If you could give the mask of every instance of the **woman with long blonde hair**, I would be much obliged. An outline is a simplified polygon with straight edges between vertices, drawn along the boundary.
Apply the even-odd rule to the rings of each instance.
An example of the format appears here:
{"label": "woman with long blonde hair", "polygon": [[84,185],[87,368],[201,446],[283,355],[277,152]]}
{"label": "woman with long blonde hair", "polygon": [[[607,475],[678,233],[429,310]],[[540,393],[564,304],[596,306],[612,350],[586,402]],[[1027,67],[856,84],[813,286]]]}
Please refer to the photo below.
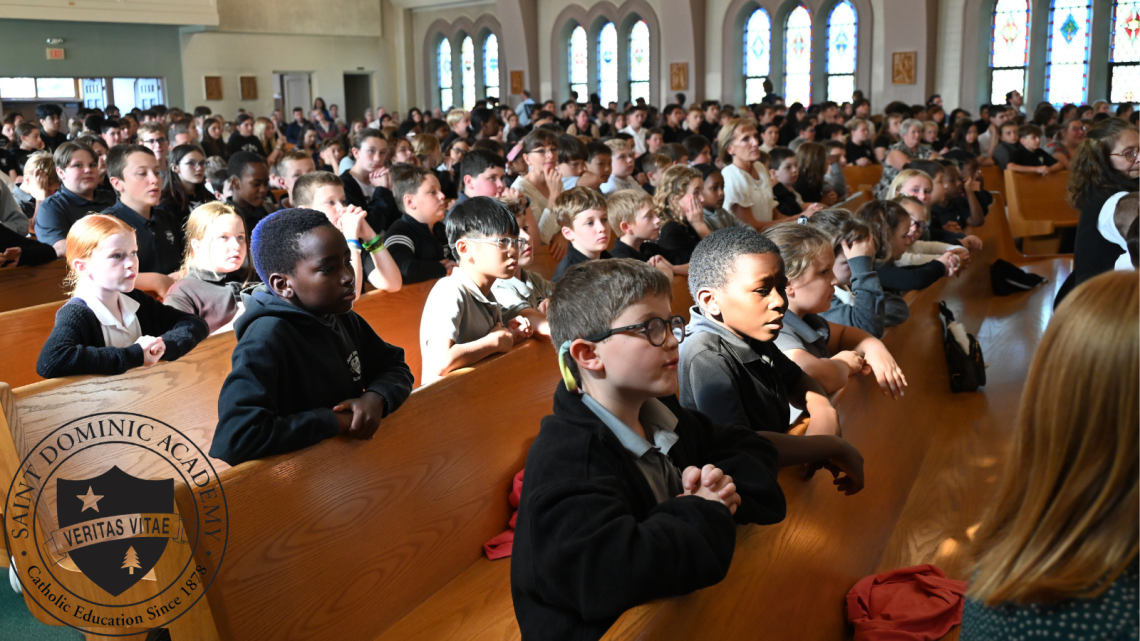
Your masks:
{"label": "woman with long blonde hair", "polygon": [[1140,420],[1140,283],[1135,272],[1113,272],[1093,278],[1073,291],[1058,309],[1037,350],[1021,399],[1008,465],[989,510],[975,534],[973,549],[977,564],[964,609],[961,640],[1032,638],[1097,639],[1137,639],[1137,561],[1140,513],[1138,431]]}
{"label": "woman with long blonde hair", "polygon": [[654,208],[661,220],[662,225],[657,243],[666,259],[673,265],[687,265],[698,242],[712,231],[704,220],[703,177],[699,170],[681,164],[668,167],[661,175],[653,198]]}

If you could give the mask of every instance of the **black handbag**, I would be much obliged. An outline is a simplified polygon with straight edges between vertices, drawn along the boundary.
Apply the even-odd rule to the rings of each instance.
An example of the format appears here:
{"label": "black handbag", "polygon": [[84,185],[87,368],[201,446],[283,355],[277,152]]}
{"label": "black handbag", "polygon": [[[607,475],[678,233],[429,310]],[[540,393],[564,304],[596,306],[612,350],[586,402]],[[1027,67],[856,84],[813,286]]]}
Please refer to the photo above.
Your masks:
{"label": "black handbag", "polygon": [[951,331],[951,325],[957,324],[954,315],[943,300],[939,304],[939,310],[944,320],[943,337],[950,377],[951,392],[955,393],[975,391],[986,384],[985,363],[980,345],[974,335],[963,332],[968,339],[969,351],[964,350]]}

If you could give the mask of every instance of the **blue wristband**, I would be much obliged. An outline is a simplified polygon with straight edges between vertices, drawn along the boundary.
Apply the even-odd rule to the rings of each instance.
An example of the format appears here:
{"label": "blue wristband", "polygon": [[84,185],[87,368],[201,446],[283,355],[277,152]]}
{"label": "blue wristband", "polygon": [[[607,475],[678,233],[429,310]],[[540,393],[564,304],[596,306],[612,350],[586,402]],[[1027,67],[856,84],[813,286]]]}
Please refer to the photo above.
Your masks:
{"label": "blue wristband", "polygon": [[358,250],[359,251],[363,251],[363,247],[362,243],[358,240],[354,239],[347,239],[348,245]]}

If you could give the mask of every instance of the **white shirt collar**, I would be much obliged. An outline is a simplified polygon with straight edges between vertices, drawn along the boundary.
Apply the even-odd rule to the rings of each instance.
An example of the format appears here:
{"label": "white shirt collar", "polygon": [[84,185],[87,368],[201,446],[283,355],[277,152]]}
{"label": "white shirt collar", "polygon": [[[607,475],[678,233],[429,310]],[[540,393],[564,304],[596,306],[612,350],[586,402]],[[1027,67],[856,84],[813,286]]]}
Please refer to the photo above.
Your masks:
{"label": "white shirt collar", "polygon": [[122,331],[128,331],[135,319],[136,313],[140,306],[138,302],[122,293],[118,293],[118,300],[123,319],[121,324],[112,311],[107,308],[98,297],[84,292],[77,292],[76,296],[84,301],[102,325],[116,328]]}
{"label": "white shirt collar", "polygon": [[1118,270],[1132,270],[1132,265],[1126,241],[1116,226],[1115,219],[1115,211],[1120,200],[1130,192],[1122,191],[1110,197],[1102,207],[1098,217],[1097,227],[1100,234],[1107,240],[1123,249],[1125,253],[1118,258],[1114,267]]}

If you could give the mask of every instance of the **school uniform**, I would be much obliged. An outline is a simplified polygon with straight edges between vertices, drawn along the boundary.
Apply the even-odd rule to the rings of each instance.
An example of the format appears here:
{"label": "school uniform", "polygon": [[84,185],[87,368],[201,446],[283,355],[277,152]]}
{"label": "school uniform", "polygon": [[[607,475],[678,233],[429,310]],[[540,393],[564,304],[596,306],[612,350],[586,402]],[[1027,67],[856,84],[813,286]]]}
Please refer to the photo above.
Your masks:
{"label": "school uniform", "polygon": [[399,408],[411,392],[414,377],[404,360],[404,350],[383,341],[355,311],[321,317],[281,299],[263,287],[243,296],[245,311],[233,325],[238,340],[232,356],[232,370],[222,386],[218,402],[219,418],[209,455],[233,464],[306,448],[339,433],[338,421],[331,409],[339,403],[372,392],[384,399],[384,417]]}
{"label": "school uniform", "polygon": [[519,269],[515,277],[508,279],[497,279],[491,288],[496,300],[503,309],[502,316],[504,321],[508,321],[521,314],[522,310],[529,308],[537,309],[541,303],[553,293],[554,284],[536,272]]}
{"label": "school uniform", "polygon": [[[784,316],[784,327],[775,340],[776,347],[785,354],[791,350],[802,349],[817,358],[822,359],[830,358],[827,346],[830,335],[830,328],[827,320],[816,314],[805,314],[803,319],[789,309]],[[790,421],[795,422],[803,415],[804,411],[789,405]]]}
{"label": "school uniform", "polygon": [[848,165],[855,165],[859,159],[866,158],[870,160],[872,164],[879,164],[872,149],[864,144],[858,144],[848,141],[845,146],[845,154]]}
{"label": "school uniform", "polygon": [[[12,189],[12,195],[18,206],[28,221],[31,221],[36,211],[37,203],[36,199],[18,186]],[[28,228],[25,225],[25,230]]]}
{"label": "school uniform", "polygon": [[426,385],[440,378],[431,373],[441,369],[442,364],[434,361],[448,349],[447,343],[460,344],[468,343],[485,337],[498,325],[503,323],[502,309],[493,293],[484,295],[468,274],[457,267],[450,275],[438,280],[431,290],[423,308],[419,333],[423,369],[422,384]]}
{"label": "school uniform", "polygon": [[694,250],[701,239],[695,230],[686,222],[668,221],[661,227],[656,244],[660,249],[662,255],[673,265],[687,265]]}
{"label": "school uniform", "polygon": [[643,127],[635,131],[630,125],[618,132],[629,134],[632,138],[634,146],[635,155],[639,157],[643,155],[647,152],[646,137],[646,129]]}
{"label": "school uniform", "polygon": [[29,223],[30,219],[6,182],[0,179],[0,225],[22,236],[27,236],[29,231]]}
{"label": "school uniform", "polygon": [[[202,204],[216,200],[214,195],[203,182],[195,185],[192,193],[187,194],[184,203],[174,198],[170,192],[165,192],[159,206],[173,214],[180,223],[184,225],[192,211]],[[251,235],[252,229],[247,229],[247,235]]]}
{"label": "school uniform", "polygon": [[627,189],[640,189],[641,185],[632,177],[620,178],[612,173],[609,178],[600,188],[602,193],[607,196],[617,191]]}
{"label": "school uniform", "polygon": [[[23,176],[27,161],[30,156],[40,150],[27,150],[17,147],[8,151],[8,166],[9,170],[15,170],[18,176]],[[45,147],[45,150],[51,151]]]}
{"label": "school uniform", "polygon": [[[589,396],[571,393],[559,382],[554,395],[554,414],[546,417],[527,455],[525,487],[518,510],[510,571],[513,603],[523,640],[599,640],[625,610],[655,599],[686,594],[722,581],[728,570],[734,553],[736,524],[771,524],[784,519],[787,504],[776,478],[778,454],[770,442],[744,426],[719,426],[705,415],[682,408],[674,396],[649,400],[639,412],[648,440],[633,432]],[[678,496],[680,469],[712,463],[732,477],[743,500],[734,516],[723,504],[692,496]]]}
{"label": "school uniform", "polygon": [[776,211],[785,216],[798,216],[803,213],[802,205],[803,201],[798,193],[792,189],[781,183],[777,182],[773,187],[773,195],[776,202]]}
{"label": "school uniform", "polygon": [[711,123],[702,118],[701,122],[698,128],[698,133],[710,141],[717,141],[717,135],[721,127],[719,123]]}
{"label": "school uniform", "polygon": [[[970,207],[966,196],[960,196],[949,200],[943,205],[935,205],[931,206],[932,226],[941,229],[947,224],[953,222],[963,228],[967,228],[970,215]],[[993,201],[992,193],[984,190],[974,192],[984,215],[988,215],[988,210]]]}
{"label": "school uniform", "polygon": [[641,244],[640,249],[636,249],[623,242],[620,238],[615,241],[613,246],[609,252],[612,258],[627,258],[637,260],[641,262],[646,262],[652,257],[663,254],[662,249],[655,243],[651,241],[645,241]]}
{"label": "school uniform", "polygon": [[90,200],[74,193],[66,187],[61,187],[56,193],[48,197],[41,203],[39,211],[35,215],[34,226],[37,239],[46,244],[53,245],[58,241],[65,240],[70,229],[79,219],[91,213],[103,211],[115,203],[115,198],[107,198],[106,194],[95,190]]}
{"label": "school uniform", "polygon": [[[571,266],[591,260],[574,246],[572,242],[567,245],[567,253],[559,263],[553,276],[553,280],[556,284],[561,277]],[[609,252],[603,250],[598,259],[608,259],[613,257]]]}
{"label": "school uniform", "polygon": [[995,147],[992,156],[994,161],[1003,171],[1007,167],[1017,150],[1015,145],[1002,141]]}
{"label": "school uniform", "polygon": [[405,285],[441,278],[447,275],[447,268],[440,262],[447,258],[446,243],[441,238],[443,223],[437,223],[433,229],[407,214],[403,214],[388,230],[385,242],[386,247],[399,268]]}
{"label": "school uniform", "polygon": [[[0,253],[15,246],[22,250],[16,266],[30,266],[42,264],[56,260],[58,256],[54,248],[28,236],[16,232],[6,225],[0,225]],[[28,227],[25,222],[24,228]]]}
{"label": "school uniform", "polygon": [[665,144],[674,143],[683,143],[684,138],[688,137],[689,133],[679,128],[674,128],[666,124],[662,126],[663,134],[663,141]]}
{"label": "school uniform", "polygon": [[882,338],[886,325],[886,296],[877,273],[874,269],[872,258],[867,256],[856,256],[847,260],[851,273],[850,289],[837,286],[831,299],[831,308],[819,315],[825,319],[835,323],[859,328],[878,338]]}
{"label": "school uniform", "polygon": [[402,216],[392,191],[386,187],[380,186],[365,185],[356,180],[348,169],[340,174],[343,185],[347,204],[359,207],[367,212],[366,220],[371,228],[379,233],[385,231]]}
{"label": "school uniform", "polygon": [[231,197],[226,203],[232,206],[243,220],[246,231],[247,239],[251,239],[253,231],[257,224],[270,214],[263,204],[261,208],[247,207]]}
{"label": "school uniform", "polygon": [[145,218],[120,200],[113,206],[103,211],[103,214],[114,216],[131,226],[135,230],[138,249],[139,271],[169,274],[179,270],[183,256],[184,245],[181,227],[170,213],[159,207],[151,207],[150,218]]}
{"label": "school uniform", "polygon": [[1041,148],[1031,151],[1019,142],[1014,148],[1008,162],[1010,163],[1024,166],[1037,167],[1041,166],[1050,167],[1057,164],[1058,160]]}
{"label": "school uniform", "polygon": [[243,291],[258,286],[259,282],[247,283],[247,270],[241,269],[229,274],[222,274],[190,266],[186,275],[172,286],[163,302],[170,307],[199,316],[207,322],[211,334],[228,329],[231,324],[245,309],[240,296]]}
{"label": "school uniform", "polygon": [[788,390],[797,386],[803,374],[801,368],[787,357],[775,344],[737,335],[725,327],[705,317],[699,306],[693,306],[690,311],[691,319],[686,328],[686,338],[680,345],[680,359],[678,370],[680,403],[683,407],[706,414],[716,423],[726,425],[742,425],[758,431],[787,432],[791,422]]}
{"label": "school uniform", "polygon": [[135,290],[118,294],[122,319],[121,324],[106,306],[96,298],[78,293],[57,311],[53,331],[42,348],[36,367],[37,373],[45,379],[76,375],[116,375],[144,364],[143,348],[134,342],[143,335],[158,336],[164,340],[165,352],[161,360],[174,361],[187,353],[208,335],[208,325],[201,318],[164,305],[142,292]]}
{"label": "school uniform", "polygon": [[905,266],[892,263],[886,263],[875,266],[879,277],[885,291],[901,293],[908,291],[924,289],[933,284],[946,274],[946,267],[942,262],[936,260],[920,265]]}
{"label": "school uniform", "polygon": [[67,133],[61,130],[57,130],[56,134],[52,135],[48,134],[41,126],[40,130],[41,138],[44,144],[44,150],[53,152],[60,146],[68,140]]}
{"label": "school uniform", "polygon": [[801,176],[794,185],[794,190],[804,202],[808,202],[817,203],[822,201],[824,186],[822,180],[817,186],[813,186],[808,180],[806,176]]}

